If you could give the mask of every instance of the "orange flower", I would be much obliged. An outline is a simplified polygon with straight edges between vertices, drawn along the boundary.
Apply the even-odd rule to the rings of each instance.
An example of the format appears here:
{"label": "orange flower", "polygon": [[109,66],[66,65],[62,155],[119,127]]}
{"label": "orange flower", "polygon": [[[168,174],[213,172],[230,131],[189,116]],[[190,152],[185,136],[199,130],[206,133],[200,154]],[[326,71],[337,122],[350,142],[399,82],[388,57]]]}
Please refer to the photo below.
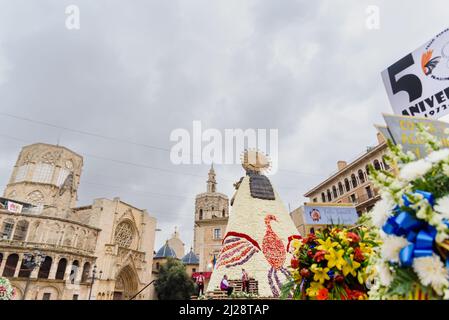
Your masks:
{"label": "orange flower", "polygon": [[320,300],[328,300],[328,289],[324,288],[323,288],[319,290],[317,295],[317,299]]}

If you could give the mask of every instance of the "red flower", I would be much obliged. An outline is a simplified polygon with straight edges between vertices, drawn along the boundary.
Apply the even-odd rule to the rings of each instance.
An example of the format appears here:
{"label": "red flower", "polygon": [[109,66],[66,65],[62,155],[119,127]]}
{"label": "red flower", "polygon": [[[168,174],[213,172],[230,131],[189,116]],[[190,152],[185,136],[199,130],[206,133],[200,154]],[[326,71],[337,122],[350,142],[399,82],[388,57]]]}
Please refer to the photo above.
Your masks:
{"label": "red flower", "polygon": [[347,236],[351,242],[356,243],[360,242],[361,239],[360,236],[355,233],[351,232],[349,232],[348,231]]}
{"label": "red flower", "polygon": [[303,238],[303,242],[306,244],[308,244],[313,242],[317,239],[316,238],[315,234],[310,234],[305,238]]}
{"label": "red flower", "polygon": [[300,271],[300,275],[305,278],[309,278],[311,275],[310,269],[309,271],[307,268],[302,268]]}
{"label": "red flower", "polygon": [[296,258],[292,258],[291,261],[291,266],[294,270],[295,269],[299,268],[299,260]]}
{"label": "red flower", "polygon": [[345,288],[345,291],[347,295],[347,298],[345,299],[352,300],[357,300],[365,294],[361,291],[357,290],[350,290],[349,288]]}
{"label": "red flower", "polygon": [[319,263],[320,262],[326,258],[324,257],[326,253],[327,252],[322,250],[317,252],[316,252],[313,258],[315,261]]}
{"label": "red flower", "polygon": [[334,276],[334,281],[338,283],[343,283],[344,280],[344,276],[340,274]]}
{"label": "red flower", "polygon": [[362,291],[356,290],[352,290],[351,294],[351,298],[354,300],[358,300],[361,296],[362,298],[364,294]]}
{"label": "red flower", "polygon": [[317,295],[317,299],[320,300],[327,300],[328,298],[328,290],[325,288],[323,288],[319,290]]}
{"label": "red flower", "polygon": [[312,250],[309,249],[307,252],[307,256],[310,258],[313,258],[314,255]]}
{"label": "red flower", "polygon": [[365,258],[360,248],[361,247],[358,247],[354,249],[354,260],[358,262],[361,262],[365,260]]}

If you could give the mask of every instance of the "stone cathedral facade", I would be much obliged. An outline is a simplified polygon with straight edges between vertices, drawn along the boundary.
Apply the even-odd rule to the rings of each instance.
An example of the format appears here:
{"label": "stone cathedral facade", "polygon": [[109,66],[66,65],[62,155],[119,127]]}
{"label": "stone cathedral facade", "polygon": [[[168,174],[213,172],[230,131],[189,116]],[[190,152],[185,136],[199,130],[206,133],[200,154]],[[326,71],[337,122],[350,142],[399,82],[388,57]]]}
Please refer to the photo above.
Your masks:
{"label": "stone cathedral facade", "polygon": [[[83,157],[65,147],[38,143],[23,148],[14,167],[8,184],[0,201],[0,275],[9,278],[16,289],[16,299],[48,300],[65,299],[95,299],[99,300],[128,299],[135,295],[152,280],[152,267],[156,220],[147,211],[135,207],[117,198],[111,199],[95,199],[90,206],[76,207],[78,189],[83,163]],[[31,268],[26,263],[26,253],[40,252],[44,258],[39,267]],[[152,290],[147,289],[138,294],[134,299],[152,299]],[[91,281],[95,265],[96,277]]]}

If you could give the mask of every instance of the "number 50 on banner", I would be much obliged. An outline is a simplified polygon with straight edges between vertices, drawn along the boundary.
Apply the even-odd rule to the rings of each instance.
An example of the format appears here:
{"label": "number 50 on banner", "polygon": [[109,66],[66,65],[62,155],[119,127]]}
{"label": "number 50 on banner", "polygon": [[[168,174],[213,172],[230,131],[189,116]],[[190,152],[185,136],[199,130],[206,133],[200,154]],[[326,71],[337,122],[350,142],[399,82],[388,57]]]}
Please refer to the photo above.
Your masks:
{"label": "number 50 on banner", "polygon": [[402,115],[417,116],[433,118],[438,118],[449,113],[449,29],[447,29],[437,35],[427,43],[398,61],[382,72],[382,77],[390,102],[395,113]]}

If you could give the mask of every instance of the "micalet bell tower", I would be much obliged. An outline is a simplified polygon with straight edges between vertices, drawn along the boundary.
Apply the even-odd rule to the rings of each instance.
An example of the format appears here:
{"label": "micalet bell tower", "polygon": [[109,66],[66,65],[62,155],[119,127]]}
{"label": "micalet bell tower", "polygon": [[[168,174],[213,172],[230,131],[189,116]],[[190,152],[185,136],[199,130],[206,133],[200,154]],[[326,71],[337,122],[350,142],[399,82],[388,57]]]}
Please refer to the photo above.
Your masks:
{"label": "micalet bell tower", "polygon": [[199,268],[199,272],[211,272],[213,269],[213,262],[218,256],[219,251],[221,247],[221,242],[228,222],[229,212],[229,202],[228,198],[225,194],[217,192],[217,186],[215,170],[212,164],[208,174],[207,187],[207,191],[196,196],[195,207],[194,243],[194,253],[198,256],[200,261]]}

